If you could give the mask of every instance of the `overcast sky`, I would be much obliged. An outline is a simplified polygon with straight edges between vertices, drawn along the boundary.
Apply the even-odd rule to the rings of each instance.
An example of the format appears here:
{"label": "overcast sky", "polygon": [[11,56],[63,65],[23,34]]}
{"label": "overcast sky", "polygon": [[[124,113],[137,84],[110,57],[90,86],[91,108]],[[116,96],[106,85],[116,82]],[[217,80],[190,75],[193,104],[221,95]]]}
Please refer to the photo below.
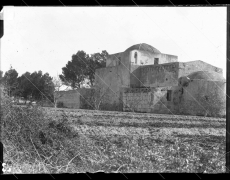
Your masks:
{"label": "overcast sky", "polygon": [[226,7],[121,7],[14,7],[8,8],[4,7],[4,35],[1,41],[1,70],[6,71],[12,66],[18,71],[19,75],[27,71],[32,72],[40,70],[44,73],[48,72],[52,76],[62,73],[62,69],[75,53],[79,50],[83,50],[88,54],[99,52],[106,50],[111,54],[124,51],[129,47],[135,44],[142,43],[146,43],[158,49],[163,53],[177,55],[179,61],[184,62],[195,60],[201,60],[223,69],[225,79],[226,77]]}

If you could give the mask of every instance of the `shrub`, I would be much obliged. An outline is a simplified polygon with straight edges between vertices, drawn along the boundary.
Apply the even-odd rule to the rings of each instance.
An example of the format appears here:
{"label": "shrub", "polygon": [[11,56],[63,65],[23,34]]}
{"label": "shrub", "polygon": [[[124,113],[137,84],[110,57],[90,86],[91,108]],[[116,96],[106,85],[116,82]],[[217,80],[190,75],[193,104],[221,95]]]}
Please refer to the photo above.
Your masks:
{"label": "shrub", "polygon": [[[27,169],[26,173],[37,173],[66,172],[69,167],[74,167],[71,161],[78,153],[79,148],[78,137],[78,133],[71,128],[65,115],[59,120],[51,119],[46,115],[44,110],[40,106],[30,107],[15,106],[11,105],[10,98],[2,94],[1,109],[2,123],[1,132],[4,149],[4,162],[7,162],[8,166],[14,169],[13,173],[21,172],[25,174],[25,169]],[[28,172],[29,167],[33,169]],[[22,170],[23,166],[24,170]]]}

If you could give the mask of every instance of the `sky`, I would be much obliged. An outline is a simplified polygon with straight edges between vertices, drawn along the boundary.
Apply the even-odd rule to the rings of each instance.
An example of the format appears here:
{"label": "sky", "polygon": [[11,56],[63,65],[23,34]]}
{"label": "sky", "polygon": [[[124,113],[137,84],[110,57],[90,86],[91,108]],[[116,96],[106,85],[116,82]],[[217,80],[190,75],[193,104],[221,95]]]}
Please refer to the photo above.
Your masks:
{"label": "sky", "polygon": [[62,73],[62,69],[71,59],[72,55],[77,53],[78,50],[84,50],[88,55],[106,50],[110,54],[124,51],[132,45],[142,43],[146,43],[154,47],[163,53],[177,55],[180,62],[186,62],[196,60],[200,60],[223,69],[223,75],[226,79],[226,7],[3,7],[4,29],[4,35],[1,41],[1,54],[0,69],[5,72],[12,66],[21,75],[27,71],[31,72],[42,70],[43,73],[49,73],[52,78]]}

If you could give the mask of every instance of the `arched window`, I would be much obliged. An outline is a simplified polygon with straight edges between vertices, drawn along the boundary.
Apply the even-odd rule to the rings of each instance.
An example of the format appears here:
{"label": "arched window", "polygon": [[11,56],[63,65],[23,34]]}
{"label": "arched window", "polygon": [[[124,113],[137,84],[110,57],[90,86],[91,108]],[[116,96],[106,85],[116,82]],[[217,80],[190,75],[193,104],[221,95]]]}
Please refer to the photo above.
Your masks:
{"label": "arched window", "polygon": [[134,55],[135,60],[135,64],[137,64],[137,52],[135,52]]}

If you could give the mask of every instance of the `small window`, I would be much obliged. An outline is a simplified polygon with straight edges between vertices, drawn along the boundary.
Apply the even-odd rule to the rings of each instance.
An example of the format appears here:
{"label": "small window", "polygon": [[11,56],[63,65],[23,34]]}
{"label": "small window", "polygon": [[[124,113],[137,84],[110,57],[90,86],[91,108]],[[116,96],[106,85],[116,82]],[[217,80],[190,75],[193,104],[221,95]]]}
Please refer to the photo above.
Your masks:
{"label": "small window", "polygon": [[134,56],[135,60],[135,64],[137,64],[137,52],[135,52]]}
{"label": "small window", "polygon": [[172,91],[173,90],[167,90],[167,101],[171,101]]}
{"label": "small window", "polygon": [[159,64],[159,58],[154,58],[154,64],[157,64],[155,65]]}

